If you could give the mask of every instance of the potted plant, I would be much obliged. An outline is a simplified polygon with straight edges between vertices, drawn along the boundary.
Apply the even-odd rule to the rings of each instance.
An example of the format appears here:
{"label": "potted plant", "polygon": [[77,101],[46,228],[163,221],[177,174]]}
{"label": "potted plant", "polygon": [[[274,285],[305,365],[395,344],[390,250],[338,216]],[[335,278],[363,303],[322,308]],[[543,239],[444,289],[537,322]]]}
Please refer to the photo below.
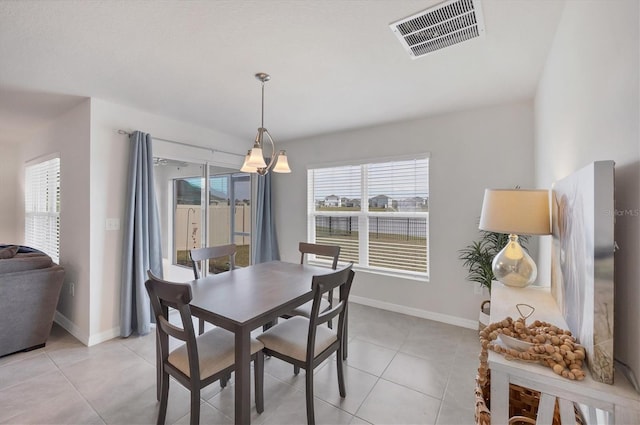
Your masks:
{"label": "potted plant", "polygon": [[[463,265],[468,271],[467,279],[480,285],[491,293],[491,285],[493,280],[495,280],[495,276],[492,270],[492,263],[493,259],[507,244],[509,240],[509,235],[490,231],[480,230],[480,236],[478,240],[474,241],[463,249],[459,250],[459,259],[463,261]],[[488,324],[490,303],[488,299],[481,304],[480,312],[479,325],[481,329]],[[519,241],[526,250],[526,244],[528,240],[528,236],[524,235],[519,237]]]}

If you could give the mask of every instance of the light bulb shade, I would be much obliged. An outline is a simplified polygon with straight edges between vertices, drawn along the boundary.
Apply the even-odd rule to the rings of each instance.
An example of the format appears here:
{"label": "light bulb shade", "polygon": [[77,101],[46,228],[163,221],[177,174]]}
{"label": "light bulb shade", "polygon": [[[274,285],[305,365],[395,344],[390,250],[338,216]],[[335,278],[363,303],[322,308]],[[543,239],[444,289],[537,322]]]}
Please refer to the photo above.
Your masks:
{"label": "light bulb shade", "polygon": [[535,262],[521,246],[518,241],[518,235],[511,234],[508,239],[510,239],[506,246],[495,256],[492,262],[492,270],[497,280],[508,286],[523,288],[534,282],[537,276],[537,268]]}
{"label": "light bulb shade", "polygon": [[240,169],[241,172],[252,173],[256,173],[258,168],[254,167],[249,167],[248,162],[250,157],[251,151],[249,150],[246,155],[242,166]]}
{"label": "light bulb shade", "polygon": [[277,160],[273,169],[274,172],[279,173],[291,173],[291,170],[289,166],[288,161],[286,154],[286,151],[282,150],[281,150],[277,156]]}
{"label": "light bulb shade", "polygon": [[266,168],[267,165],[264,159],[262,149],[259,147],[253,147],[250,152],[249,158],[246,164],[248,167],[257,168]]}
{"label": "light bulb shade", "polygon": [[515,189],[511,190],[501,189],[486,189],[485,191],[479,229],[499,233],[525,235],[546,235],[551,234],[550,219],[549,194],[548,190],[531,190]]}

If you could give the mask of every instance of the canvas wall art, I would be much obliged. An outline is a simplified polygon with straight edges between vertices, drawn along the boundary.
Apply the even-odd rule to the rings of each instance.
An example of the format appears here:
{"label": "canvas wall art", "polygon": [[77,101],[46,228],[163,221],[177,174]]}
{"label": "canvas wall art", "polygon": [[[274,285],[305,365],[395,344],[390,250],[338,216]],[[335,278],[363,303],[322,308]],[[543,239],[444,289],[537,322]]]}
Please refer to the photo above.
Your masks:
{"label": "canvas wall art", "polygon": [[594,380],[613,385],[614,373],[614,353],[613,349],[614,335],[614,228],[615,213],[614,198],[614,161],[597,161],[559,181],[554,184],[552,194],[552,244],[551,291],[571,331],[585,347],[587,354],[587,364]]}

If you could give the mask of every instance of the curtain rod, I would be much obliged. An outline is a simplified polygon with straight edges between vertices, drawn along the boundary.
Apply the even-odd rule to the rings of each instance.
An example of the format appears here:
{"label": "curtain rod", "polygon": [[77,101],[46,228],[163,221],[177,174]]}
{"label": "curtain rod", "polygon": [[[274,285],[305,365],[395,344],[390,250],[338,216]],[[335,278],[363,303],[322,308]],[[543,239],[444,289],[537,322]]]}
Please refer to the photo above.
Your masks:
{"label": "curtain rod", "polygon": [[[227,151],[217,149],[209,148],[197,145],[166,139],[160,138],[151,135],[152,139],[156,140],[174,144],[190,147],[206,150],[210,151],[213,155],[217,152],[231,155],[244,157],[245,155]],[[133,133],[123,130],[119,129],[117,134],[123,134],[130,135]]]}

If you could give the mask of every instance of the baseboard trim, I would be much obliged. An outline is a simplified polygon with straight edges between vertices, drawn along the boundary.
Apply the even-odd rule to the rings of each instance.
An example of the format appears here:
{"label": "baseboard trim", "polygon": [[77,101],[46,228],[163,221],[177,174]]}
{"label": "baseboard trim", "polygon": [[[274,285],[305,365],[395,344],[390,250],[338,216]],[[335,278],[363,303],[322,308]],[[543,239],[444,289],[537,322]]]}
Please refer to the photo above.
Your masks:
{"label": "baseboard trim", "polygon": [[119,336],[121,330],[117,327],[113,328],[95,335],[86,335],[81,329],[65,316],[58,311],[55,311],[54,321],[82,343],[88,347],[110,340]]}
{"label": "baseboard trim", "polygon": [[112,339],[116,338],[120,336],[120,327],[115,327],[95,335],[91,335],[89,339],[89,346],[95,345]]}
{"label": "baseboard trim", "polygon": [[54,321],[82,343],[87,346],[89,346],[89,338],[81,329],[65,316],[58,311],[56,311],[54,317]]}
{"label": "baseboard trim", "polygon": [[405,306],[358,296],[350,295],[349,301],[355,303],[413,316],[436,321],[453,325],[470,329],[478,329],[478,321],[471,320],[449,315],[429,311]]}

